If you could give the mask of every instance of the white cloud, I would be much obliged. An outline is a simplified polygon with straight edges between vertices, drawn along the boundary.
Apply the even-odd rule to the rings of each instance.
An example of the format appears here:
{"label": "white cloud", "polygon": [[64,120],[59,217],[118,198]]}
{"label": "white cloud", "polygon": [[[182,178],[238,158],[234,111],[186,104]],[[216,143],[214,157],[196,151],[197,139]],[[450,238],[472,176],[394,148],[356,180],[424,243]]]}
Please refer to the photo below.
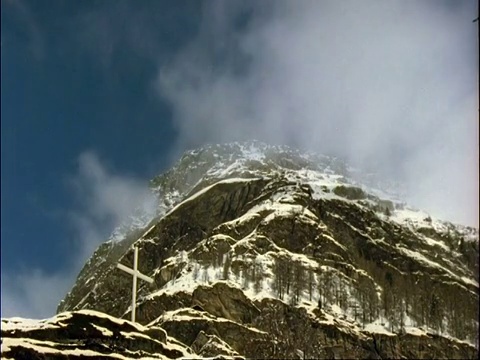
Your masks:
{"label": "white cloud", "polygon": [[97,246],[109,236],[113,229],[129,221],[129,217],[137,210],[144,213],[153,214],[156,208],[156,202],[145,182],[130,176],[111,174],[93,152],[83,152],[79,158],[79,167],[78,174],[71,181],[77,200],[77,208],[70,213],[70,218],[86,256],[81,261],[85,260]]}
{"label": "white cloud", "polygon": [[2,317],[6,317],[19,316],[29,318],[46,318],[54,315],[56,310],[56,306],[60,300],[65,295],[72,283],[75,275],[70,271],[59,273],[48,274],[38,269],[29,269],[16,274],[6,274],[4,271],[1,276],[2,287],[1,306]]}
{"label": "white cloud", "polygon": [[[363,167],[374,166],[407,185],[409,202],[435,214],[466,224],[478,224],[476,161],[478,110],[478,91],[478,49],[477,26],[471,23],[476,14],[475,2],[405,1],[304,1],[300,2],[276,1],[260,6],[256,3],[247,9],[240,7],[226,9],[222,2],[209,2],[205,11],[203,24],[197,37],[181,51],[171,64],[160,69],[157,85],[160,95],[172,104],[180,137],[177,145],[179,149],[207,142],[218,142],[254,138],[275,143],[283,143],[342,156]],[[248,16],[251,21],[242,30],[238,24]]]}
{"label": "white cloud", "polygon": [[156,206],[155,198],[150,193],[145,183],[132,177],[116,175],[107,169],[93,152],[85,152],[80,155],[78,171],[69,181],[70,187],[77,200],[76,206],[68,215],[74,239],[71,245],[71,251],[65,255],[70,259],[70,267],[51,273],[47,273],[38,269],[25,269],[16,273],[3,272],[1,277],[2,285],[2,297],[1,301],[2,317],[19,316],[35,318],[44,318],[54,315],[58,304],[72,286],[77,275],[87,259],[101,242],[105,242],[113,229],[129,221],[129,217],[137,210],[152,214]]}

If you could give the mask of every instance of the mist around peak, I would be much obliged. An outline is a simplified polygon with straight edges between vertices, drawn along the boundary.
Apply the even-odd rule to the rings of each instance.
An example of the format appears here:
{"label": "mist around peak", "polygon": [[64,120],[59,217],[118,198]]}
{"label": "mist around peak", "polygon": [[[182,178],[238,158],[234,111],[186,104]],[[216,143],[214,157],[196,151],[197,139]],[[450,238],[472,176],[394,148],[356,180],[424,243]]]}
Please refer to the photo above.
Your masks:
{"label": "mist around peak", "polygon": [[237,3],[231,7],[221,2],[208,2],[204,8],[202,24],[196,37],[167,62],[160,66],[156,83],[159,97],[170,102],[179,136],[176,156],[184,149],[210,142],[228,142],[254,138],[274,144],[284,144],[346,158],[352,165],[378,173],[383,177],[404,184],[407,201],[436,215],[456,222],[478,226],[478,80],[478,47],[477,26],[471,22],[477,13],[475,2],[393,1],[384,4],[373,1],[306,1],[295,5],[287,1]]}

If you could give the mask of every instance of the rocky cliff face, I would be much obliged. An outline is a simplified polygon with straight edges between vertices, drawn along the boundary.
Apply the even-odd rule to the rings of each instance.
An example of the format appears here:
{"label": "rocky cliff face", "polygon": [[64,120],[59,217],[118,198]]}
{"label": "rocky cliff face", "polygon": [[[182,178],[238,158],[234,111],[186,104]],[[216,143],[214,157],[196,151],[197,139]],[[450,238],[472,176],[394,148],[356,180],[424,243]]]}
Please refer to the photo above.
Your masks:
{"label": "rocky cliff face", "polygon": [[338,160],[310,154],[306,155],[284,147],[272,147],[257,143],[212,146],[186,153],[170,171],[152,180],[152,188],[162,204],[146,229],[132,231],[120,241],[103,243],[83,268],[74,287],[57,308],[60,313],[91,309],[119,318],[129,318],[131,310],[131,278],[114,267],[118,261],[131,267],[133,260],[133,244],[139,248],[139,271],[155,279],[154,285],[140,283],[136,320],[147,328],[162,329],[188,352],[202,357],[297,358],[476,358],[478,345],[478,230],[437,220],[359,181],[367,179]]}

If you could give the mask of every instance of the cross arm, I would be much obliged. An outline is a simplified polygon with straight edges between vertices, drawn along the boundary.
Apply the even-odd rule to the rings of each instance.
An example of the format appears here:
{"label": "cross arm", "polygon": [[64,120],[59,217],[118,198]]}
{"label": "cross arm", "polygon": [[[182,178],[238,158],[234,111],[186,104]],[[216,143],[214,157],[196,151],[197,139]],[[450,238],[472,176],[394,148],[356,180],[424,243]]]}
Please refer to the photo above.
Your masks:
{"label": "cross arm", "polygon": [[135,275],[139,278],[149,283],[153,283],[154,281],[153,279],[137,271],[136,274],[135,273],[135,271],[119,263],[117,263],[117,268],[118,268],[132,275]]}

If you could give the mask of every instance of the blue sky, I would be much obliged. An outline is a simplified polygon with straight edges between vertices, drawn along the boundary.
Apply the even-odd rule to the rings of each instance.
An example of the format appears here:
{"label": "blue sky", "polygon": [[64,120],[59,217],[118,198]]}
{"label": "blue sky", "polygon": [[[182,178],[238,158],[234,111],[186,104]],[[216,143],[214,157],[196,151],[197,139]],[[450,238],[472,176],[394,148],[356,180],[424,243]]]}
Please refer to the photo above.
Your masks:
{"label": "blue sky", "polygon": [[472,22],[478,12],[476,1],[311,1],[237,2],[209,1],[48,1],[2,0],[1,29],[1,185],[2,315],[40,317],[52,315],[58,301],[70,287],[85,258],[128,214],[134,199],[143,197],[149,179],[169,167],[184,149],[210,142],[221,142],[256,138],[342,156],[361,167],[373,168],[405,184],[405,200],[436,215],[457,222],[478,225],[478,49],[477,24]]}
{"label": "blue sky", "polygon": [[[176,136],[169,106],[153,90],[153,80],[161,62],[169,60],[178,48],[196,32],[201,18],[201,4],[193,1],[174,3],[147,1],[140,5],[115,1],[66,2],[53,0],[46,4],[40,1],[2,1],[1,157],[1,203],[2,273],[21,274],[35,268],[46,276],[67,267],[73,256],[68,252],[82,245],[78,231],[71,219],[71,212],[87,204],[81,204],[82,193],[76,193],[71,180],[79,177],[79,157],[86,152],[92,152],[95,159],[113,174],[134,178],[145,184],[148,179],[162,171],[169,163],[167,156]],[[146,41],[141,33],[135,34],[135,27],[144,26],[151,38]],[[139,18],[131,23],[132,28],[128,29],[130,16],[137,14]],[[105,228],[101,231],[108,237],[110,229]]]}
{"label": "blue sky", "polygon": [[[87,2],[70,7],[63,1],[52,1],[47,8],[41,1],[22,2],[8,1],[2,4],[2,236],[3,262],[2,266],[15,269],[28,259],[28,266],[46,266],[51,271],[55,265],[47,261],[53,256],[58,257],[66,251],[64,238],[69,237],[67,221],[62,221],[62,213],[76,204],[68,184],[68,176],[76,174],[79,154],[90,149],[118,172],[147,179],[166,166],[165,155],[175,136],[169,108],[150,89],[157,68],[155,63],[121,44],[123,34],[118,34],[118,46],[108,51],[102,47],[110,44],[92,44],[90,29],[86,29],[89,17],[101,17],[108,8],[122,7],[114,2]],[[182,9],[175,10],[175,19],[157,17],[170,23],[166,26],[175,36],[161,28],[154,37],[159,38],[158,57],[167,59],[198,25],[198,6],[191,2]],[[17,256],[27,243],[32,256]],[[124,18],[116,21],[124,22],[128,19],[125,9]],[[161,15],[165,10],[155,9]]]}

